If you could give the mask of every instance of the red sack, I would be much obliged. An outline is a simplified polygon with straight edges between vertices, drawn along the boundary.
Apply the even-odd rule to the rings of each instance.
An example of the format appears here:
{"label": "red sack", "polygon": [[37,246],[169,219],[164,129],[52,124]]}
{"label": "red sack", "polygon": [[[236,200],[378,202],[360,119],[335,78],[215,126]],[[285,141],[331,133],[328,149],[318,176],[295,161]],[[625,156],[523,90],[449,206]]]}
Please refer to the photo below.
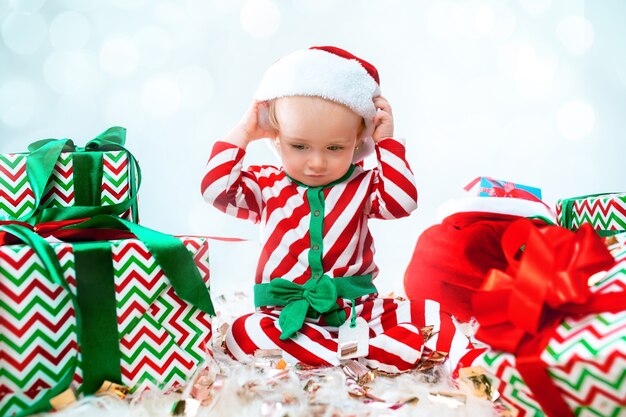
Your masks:
{"label": "red sack", "polygon": [[[405,292],[410,299],[420,301],[427,299],[438,301],[441,305],[441,309],[453,315],[461,321],[468,321],[474,315],[470,297],[482,284],[490,269],[506,270],[508,264],[502,251],[501,238],[505,229],[521,216],[482,212],[460,212],[447,217],[439,224],[426,229],[419,238],[404,277]],[[546,225],[543,220],[533,220],[539,226]]]}

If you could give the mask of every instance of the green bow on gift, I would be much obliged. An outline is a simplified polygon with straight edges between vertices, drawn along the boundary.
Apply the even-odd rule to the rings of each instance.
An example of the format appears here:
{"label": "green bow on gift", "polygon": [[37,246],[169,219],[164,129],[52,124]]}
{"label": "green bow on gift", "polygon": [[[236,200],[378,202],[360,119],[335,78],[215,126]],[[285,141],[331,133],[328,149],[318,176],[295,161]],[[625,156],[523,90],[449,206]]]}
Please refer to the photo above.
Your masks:
{"label": "green bow on gift", "polygon": [[[111,214],[120,215],[131,208],[133,221],[137,222],[137,191],[141,181],[141,172],[135,158],[124,147],[126,136],[126,129],[121,127],[112,127],[87,143],[85,147],[77,147],[71,139],[46,139],[33,142],[28,148],[30,152],[27,159],[26,166],[27,175],[33,191],[34,205],[31,211],[18,219],[33,224],[44,222],[93,217],[99,214]],[[125,151],[129,158],[129,170],[130,186],[129,199],[121,203],[105,206],[101,206],[101,188],[103,172],[102,154],[107,151]],[[74,195],[75,205],[71,207],[40,209],[40,204],[45,192],[46,186],[52,177],[55,165],[62,152],[73,152],[74,186]]]}
{"label": "green bow on gift", "polygon": [[284,306],[279,316],[279,323],[281,330],[280,340],[285,340],[291,337],[299,331],[307,317],[317,318],[322,315],[326,324],[333,326],[341,326],[346,320],[346,312],[337,305],[337,298],[353,299],[353,305],[355,299],[366,295],[377,293],[377,289],[372,282],[372,275],[351,276],[332,278],[325,274],[318,278],[312,278],[302,285],[280,278],[273,279],[268,283],[256,284],[254,288],[255,303],[256,307],[267,306]]}
{"label": "green bow on gift", "polygon": [[[72,244],[76,275],[76,291],[71,291],[64,277],[63,272],[55,251],[48,241],[23,224],[0,224],[0,233],[5,232],[18,238],[33,249],[44,266],[42,277],[62,287],[69,296],[76,316],[76,339],[80,347],[82,378],[81,392],[88,394],[95,392],[105,380],[121,383],[120,352],[117,318],[113,264],[110,241],[100,240],[97,231],[101,229],[128,231],[144,243],[167,277],[178,296],[192,306],[210,315],[215,315],[209,291],[200,274],[190,253],[180,240],[172,236],[158,232],[113,216],[101,215],[83,222],[59,227],[58,232],[88,231],[94,234],[89,241],[77,241]],[[50,407],[49,400],[69,387],[79,364],[78,357],[74,356],[69,359],[69,365],[53,386],[40,398],[27,408],[18,413],[16,417],[24,417],[36,412],[47,411]]]}

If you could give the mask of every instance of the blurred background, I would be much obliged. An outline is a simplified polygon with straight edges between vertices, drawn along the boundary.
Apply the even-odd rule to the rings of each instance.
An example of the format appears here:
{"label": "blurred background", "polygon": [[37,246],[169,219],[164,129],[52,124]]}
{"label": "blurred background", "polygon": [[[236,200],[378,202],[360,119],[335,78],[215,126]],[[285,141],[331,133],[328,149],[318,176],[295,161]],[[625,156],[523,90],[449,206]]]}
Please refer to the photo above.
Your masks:
{"label": "blurred background", "polygon": [[[198,186],[213,142],[233,127],[246,109],[265,69],[282,55],[313,45],[336,45],[374,64],[380,72],[382,91],[394,108],[396,135],[407,139],[408,157],[417,179],[421,206],[409,219],[371,222],[381,274],[376,282],[383,293],[400,293],[403,273],[419,234],[436,221],[435,209],[448,199],[460,196],[462,187],[477,176],[488,176],[540,187],[548,204],[561,197],[612,191],[626,191],[626,178],[620,170],[626,150],[626,24],[626,2],[619,0],[403,0],[372,1],[287,0],[0,0],[0,153],[23,152],[31,141],[44,138],[71,138],[81,145],[114,124],[128,128],[127,145],[140,162],[145,177],[139,194],[141,219],[145,225],[168,233],[242,237],[250,240],[244,243],[212,243],[213,284],[217,291],[232,289],[251,290],[258,247],[258,227],[229,217],[203,203]],[[246,163],[279,163],[262,142],[250,145]]]}

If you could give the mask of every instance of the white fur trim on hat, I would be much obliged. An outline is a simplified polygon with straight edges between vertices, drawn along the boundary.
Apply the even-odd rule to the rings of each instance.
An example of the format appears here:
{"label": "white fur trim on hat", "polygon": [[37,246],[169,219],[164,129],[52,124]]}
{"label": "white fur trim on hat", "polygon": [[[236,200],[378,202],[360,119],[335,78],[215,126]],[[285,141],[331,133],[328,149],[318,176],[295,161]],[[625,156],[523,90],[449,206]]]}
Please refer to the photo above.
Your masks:
{"label": "white fur trim on hat", "polygon": [[345,58],[323,50],[313,49],[307,49],[294,52],[278,60],[266,71],[254,96],[258,101],[266,101],[282,97],[297,96],[316,96],[343,104],[365,119],[365,125],[361,145],[355,153],[354,162],[360,161],[374,150],[373,141],[371,137],[374,129],[372,119],[377,111],[372,99],[380,95],[380,88],[377,82],[357,60]]}

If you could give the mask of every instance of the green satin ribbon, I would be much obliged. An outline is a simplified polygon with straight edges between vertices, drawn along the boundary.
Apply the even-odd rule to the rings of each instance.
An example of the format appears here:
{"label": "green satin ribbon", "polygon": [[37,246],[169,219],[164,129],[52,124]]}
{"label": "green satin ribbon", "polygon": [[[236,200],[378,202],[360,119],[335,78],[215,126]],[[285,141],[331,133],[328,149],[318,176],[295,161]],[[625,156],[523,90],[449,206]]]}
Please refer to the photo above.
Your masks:
{"label": "green satin ribbon", "polygon": [[75,260],[75,268],[77,280],[77,299],[79,309],[84,318],[82,330],[83,337],[80,343],[81,355],[81,366],[83,373],[82,393],[91,394],[97,391],[105,380],[121,384],[122,380],[120,362],[121,358],[117,322],[117,311],[111,243],[107,241],[72,243]]}
{"label": "green satin ribbon", "polygon": [[372,281],[372,275],[331,278],[324,274],[321,278],[312,278],[302,285],[280,278],[275,278],[268,283],[256,284],[254,288],[255,307],[270,306],[284,306],[279,316],[279,323],[281,330],[280,340],[285,340],[291,337],[300,330],[306,318],[323,316],[326,323],[331,326],[339,326],[346,321],[346,313],[336,302],[338,298],[353,299],[378,292]]}
{"label": "green satin ribbon", "polygon": [[91,229],[95,228],[116,229],[125,229],[129,231],[145,244],[149,251],[154,257],[165,274],[169,279],[175,291],[180,298],[206,313],[212,315],[216,315],[209,293],[201,276],[189,251],[180,240],[170,235],[153,230],[111,215],[100,215],[84,222],[64,227],[60,230],[73,229]]}
{"label": "green satin ribbon", "polygon": [[[33,142],[28,148],[30,152],[27,159],[26,166],[27,173],[34,196],[34,208],[19,219],[34,224],[53,221],[86,218],[101,214],[113,214],[120,215],[130,208],[132,212],[133,220],[137,222],[137,191],[141,181],[141,171],[133,155],[124,148],[126,129],[121,127],[112,127],[87,143],[84,148],[75,146],[71,139],[46,139]],[[102,177],[102,152],[108,151],[123,151],[127,153],[129,160],[129,170],[130,188],[129,199],[121,203],[105,206],[100,205]],[[75,206],[70,207],[40,209],[40,204],[44,194],[46,186],[53,175],[54,167],[62,152],[73,152]]]}
{"label": "green satin ribbon", "polygon": [[[5,225],[0,228],[18,237],[33,249],[41,259],[52,281],[60,285],[70,294],[76,316],[77,330],[77,340],[81,350],[83,378],[82,392],[89,394],[95,392],[105,380],[121,383],[120,355],[113,267],[110,241],[73,243],[77,284],[77,297],[73,297],[63,277],[61,267],[54,251],[48,242],[26,227],[18,225]],[[128,230],[144,243],[170,281],[177,295],[184,301],[210,315],[215,315],[209,292],[196,266],[192,255],[180,240],[170,236],[113,216],[101,215],[81,223],[64,227],[58,230],[107,228]],[[50,409],[49,400],[70,387],[78,362],[73,356],[70,370],[60,378],[59,382],[32,406],[17,415],[24,416]]]}
{"label": "green satin ribbon", "polygon": [[[585,199],[611,195],[612,194],[621,194],[619,193],[599,193],[595,194],[592,194],[570,198],[559,200],[562,208],[561,215],[561,225],[566,228],[572,230],[573,228],[573,205],[578,201]],[[597,234],[602,237],[606,237],[626,232],[623,230],[596,230]]]}

